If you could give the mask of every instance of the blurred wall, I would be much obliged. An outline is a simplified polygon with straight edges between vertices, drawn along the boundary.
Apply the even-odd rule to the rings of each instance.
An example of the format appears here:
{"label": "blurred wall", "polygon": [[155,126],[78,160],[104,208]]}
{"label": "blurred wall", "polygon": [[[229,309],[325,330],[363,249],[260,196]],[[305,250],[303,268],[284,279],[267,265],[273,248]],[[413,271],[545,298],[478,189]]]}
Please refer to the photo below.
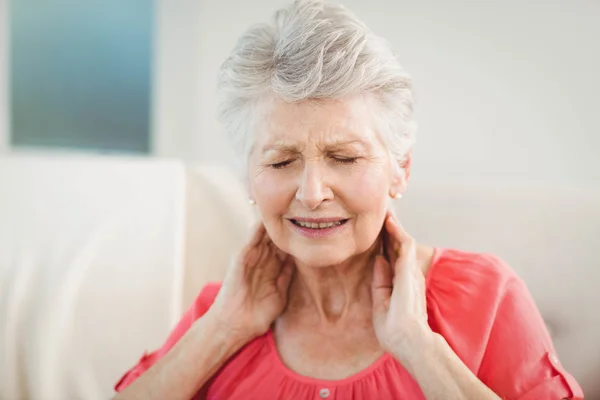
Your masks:
{"label": "blurred wall", "polygon": [[[544,185],[599,185],[600,181],[600,120],[598,116],[600,85],[600,54],[598,40],[600,36],[600,2],[593,0],[556,0],[544,2],[525,2],[518,0],[492,0],[483,2],[428,0],[413,1],[345,0],[344,4],[353,10],[377,33],[387,38],[398,53],[401,61],[414,78],[419,126],[413,173],[414,179],[486,181],[518,181]],[[233,156],[215,118],[215,91],[217,70],[241,33],[252,23],[266,21],[276,8],[288,3],[283,0],[257,0],[249,2],[234,0],[206,1],[163,0],[159,14],[159,65],[156,80],[159,106],[155,115],[155,142],[158,155],[182,155],[189,159],[218,164],[230,162]]]}
{"label": "blurred wall", "polygon": [[7,70],[8,66],[7,57],[8,51],[7,47],[8,41],[8,27],[7,23],[8,9],[8,0],[0,0],[0,154],[5,153],[7,149],[8,139],[8,72]]}
{"label": "blurred wall", "polygon": [[87,0],[82,3],[74,0],[12,0],[9,4],[10,9],[9,54],[10,84],[10,145],[20,149],[37,148],[136,154],[150,154],[151,89],[152,55],[154,48],[155,0]]}
{"label": "blurred wall", "polygon": [[[227,153],[221,137],[214,139],[210,135],[202,133],[199,123],[204,119],[211,117],[215,126],[214,113],[200,108],[199,99],[202,90],[198,82],[202,72],[200,63],[206,50],[201,48],[201,34],[200,29],[202,4],[207,2],[195,0],[158,0],[156,14],[155,54],[153,98],[153,145],[154,153],[163,157],[180,157],[186,160],[203,161],[206,152],[201,152],[201,138],[206,143],[218,142],[218,152]],[[217,59],[212,61],[212,65],[220,63]]]}

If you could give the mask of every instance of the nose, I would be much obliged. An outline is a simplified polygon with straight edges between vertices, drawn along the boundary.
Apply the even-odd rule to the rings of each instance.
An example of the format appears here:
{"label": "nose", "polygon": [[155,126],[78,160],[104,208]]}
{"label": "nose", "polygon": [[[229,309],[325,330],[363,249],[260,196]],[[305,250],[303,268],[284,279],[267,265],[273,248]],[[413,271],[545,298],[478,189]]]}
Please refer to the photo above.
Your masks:
{"label": "nose", "polygon": [[316,210],[322,203],[333,199],[333,193],[330,187],[326,183],[325,175],[323,169],[317,165],[307,163],[302,173],[296,194],[296,199],[300,201],[308,210]]}

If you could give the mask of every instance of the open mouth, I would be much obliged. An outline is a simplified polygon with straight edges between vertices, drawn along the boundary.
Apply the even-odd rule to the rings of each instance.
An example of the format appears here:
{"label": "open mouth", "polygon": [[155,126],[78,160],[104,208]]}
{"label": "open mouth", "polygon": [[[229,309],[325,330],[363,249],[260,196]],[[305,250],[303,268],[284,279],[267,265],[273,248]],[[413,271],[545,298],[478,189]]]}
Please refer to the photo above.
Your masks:
{"label": "open mouth", "polygon": [[297,226],[304,228],[318,230],[327,229],[339,226],[345,224],[349,219],[338,220],[340,221],[324,222],[316,222],[300,221],[292,219],[290,221]]}

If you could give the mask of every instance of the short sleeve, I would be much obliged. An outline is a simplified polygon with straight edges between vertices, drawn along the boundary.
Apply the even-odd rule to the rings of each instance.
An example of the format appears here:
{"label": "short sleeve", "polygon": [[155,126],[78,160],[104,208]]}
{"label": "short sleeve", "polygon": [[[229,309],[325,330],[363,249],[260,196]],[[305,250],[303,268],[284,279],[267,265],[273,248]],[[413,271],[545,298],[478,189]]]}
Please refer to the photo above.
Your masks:
{"label": "short sleeve", "polygon": [[504,399],[513,400],[531,400],[546,399],[550,400],[573,399],[583,399],[583,393],[578,383],[561,365],[544,322],[524,282],[515,275],[507,280],[500,300],[479,371],[478,376],[487,386]]}
{"label": "short sleeve", "polygon": [[196,320],[206,313],[212,304],[221,286],[213,283],[205,286],[200,292],[192,305],[186,312],[172,331],[164,343],[161,348],[151,353],[144,353],[136,365],[124,374],[116,384],[114,388],[117,392],[122,391],[133,382],[168,352],[188,330]]}

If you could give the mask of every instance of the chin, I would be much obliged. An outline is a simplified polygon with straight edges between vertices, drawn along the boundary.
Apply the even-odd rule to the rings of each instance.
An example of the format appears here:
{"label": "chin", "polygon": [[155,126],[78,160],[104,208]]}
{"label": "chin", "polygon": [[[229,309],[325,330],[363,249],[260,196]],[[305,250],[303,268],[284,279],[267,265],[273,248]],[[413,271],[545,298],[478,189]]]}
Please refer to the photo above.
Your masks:
{"label": "chin", "polygon": [[319,251],[314,249],[305,249],[305,250],[291,255],[299,261],[311,267],[318,268],[328,267],[334,265],[340,264],[342,263],[352,256],[352,254],[341,254],[341,252],[324,249]]}

